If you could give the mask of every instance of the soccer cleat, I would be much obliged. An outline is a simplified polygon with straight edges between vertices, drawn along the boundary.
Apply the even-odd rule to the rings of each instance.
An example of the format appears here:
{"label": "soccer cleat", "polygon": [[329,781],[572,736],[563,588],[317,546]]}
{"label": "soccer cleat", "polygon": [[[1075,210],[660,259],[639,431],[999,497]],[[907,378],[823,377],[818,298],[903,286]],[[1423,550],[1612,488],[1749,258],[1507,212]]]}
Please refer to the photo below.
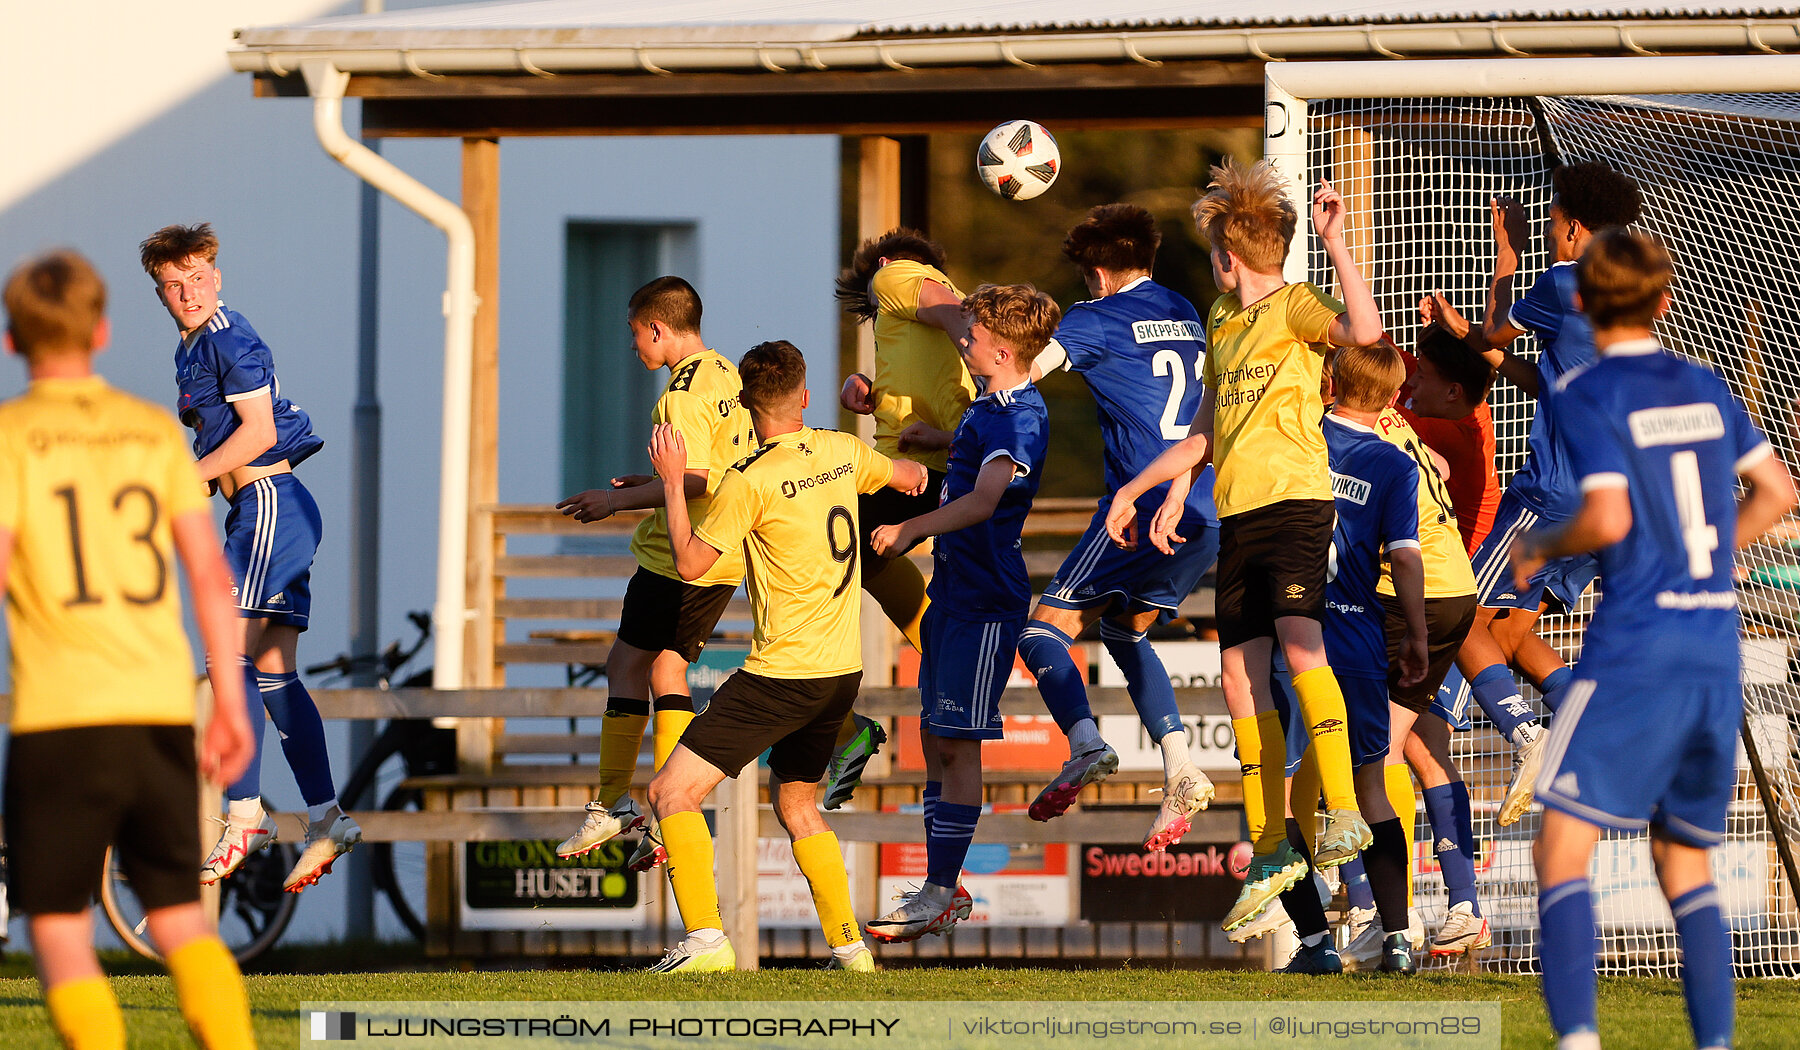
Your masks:
{"label": "soccer cleat", "polygon": [[1448,912],[1443,925],[1432,939],[1429,953],[1433,957],[1461,955],[1473,950],[1489,947],[1493,943],[1488,919],[1474,914],[1472,906],[1466,902],[1455,904]]}
{"label": "soccer cleat", "polygon": [[649,973],[710,973],[735,971],[736,966],[735,952],[728,938],[721,935],[716,943],[708,944],[698,941],[690,935],[664,955],[660,961],[649,968]]}
{"label": "soccer cleat", "polygon": [[334,820],[308,823],[305,843],[297,863],[284,880],[283,887],[285,891],[298,893],[330,872],[337,857],[352,850],[362,839],[361,828],[348,815],[339,810]]}
{"label": "soccer cleat", "polygon": [[1115,750],[1103,743],[1100,747],[1073,757],[1066,763],[1055,779],[1040,792],[1028,809],[1029,818],[1038,821],[1047,821],[1063,814],[1073,804],[1083,787],[1103,780],[1118,770],[1119,758]]}
{"label": "soccer cleat", "polygon": [[1347,933],[1346,944],[1339,950],[1344,972],[1370,971],[1378,968],[1383,957],[1385,933],[1375,909],[1352,908],[1348,911],[1344,928]]}
{"label": "soccer cleat", "polygon": [[634,872],[647,872],[667,862],[667,852],[660,835],[660,825],[654,822],[648,822],[644,828],[644,832],[627,863],[627,867]]}
{"label": "soccer cleat", "polygon": [[1539,773],[1544,749],[1547,743],[1547,733],[1540,731],[1528,742],[1516,750],[1513,757],[1512,775],[1496,821],[1502,827],[1508,827],[1519,821],[1530,809],[1534,801],[1534,785]]}
{"label": "soccer cleat", "polygon": [[1223,923],[1223,929],[1228,933],[1246,924],[1262,912],[1286,890],[1303,878],[1307,870],[1305,858],[1285,839],[1271,854],[1255,856],[1247,872],[1241,893]]}
{"label": "soccer cleat", "polygon": [[1327,821],[1323,837],[1313,860],[1314,866],[1322,870],[1343,864],[1357,856],[1372,843],[1373,837],[1371,830],[1358,811],[1351,809],[1327,809],[1326,813]]}
{"label": "soccer cleat", "polygon": [[1302,944],[1286,965],[1277,971],[1281,973],[1319,975],[1343,973],[1343,966],[1338,951],[1328,935],[1318,944],[1310,946]]}
{"label": "soccer cleat", "polygon": [[1214,794],[1214,788],[1209,778],[1196,768],[1191,767],[1177,777],[1173,785],[1165,787],[1162,802],[1151,830],[1144,843],[1144,850],[1151,852],[1162,852],[1172,845],[1178,844],[1191,827],[1191,818],[1209,804]]}
{"label": "soccer cleat", "polygon": [[841,970],[860,973],[875,973],[878,968],[872,951],[864,944],[851,954],[847,960],[834,953],[825,968],[829,970]]}
{"label": "soccer cleat", "polygon": [[1386,973],[1413,974],[1418,968],[1406,931],[1399,931],[1385,936],[1380,963],[1380,971]]}
{"label": "soccer cleat", "polygon": [[1245,943],[1262,937],[1284,926],[1292,927],[1292,922],[1280,900],[1276,899],[1270,903],[1251,921],[1226,933],[1227,940],[1236,943]]}
{"label": "soccer cleat", "polygon": [[877,754],[888,738],[879,721],[853,713],[857,728],[850,741],[829,761],[825,776],[826,790],[822,809],[835,811],[850,799],[860,782],[868,761]]}
{"label": "soccer cleat", "polygon": [[865,932],[876,940],[886,943],[902,943],[916,940],[926,935],[941,935],[972,913],[972,898],[960,884],[952,891],[928,883],[917,890],[899,897],[902,903],[891,912],[866,924]]}
{"label": "soccer cleat", "polygon": [[634,800],[627,794],[610,808],[598,801],[591,801],[586,806],[587,815],[581,827],[556,847],[558,857],[567,858],[578,857],[602,845],[618,835],[643,827],[647,820]]}
{"label": "soccer cleat", "polygon": [[234,873],[249,855],[267,847],[276,841],[277,834],[274,819],[260,808],[254,819],[244,820],[234,817],[212,819],[224,827],[223,833],[210,852],[200,871],[200,885],[212,885]]}

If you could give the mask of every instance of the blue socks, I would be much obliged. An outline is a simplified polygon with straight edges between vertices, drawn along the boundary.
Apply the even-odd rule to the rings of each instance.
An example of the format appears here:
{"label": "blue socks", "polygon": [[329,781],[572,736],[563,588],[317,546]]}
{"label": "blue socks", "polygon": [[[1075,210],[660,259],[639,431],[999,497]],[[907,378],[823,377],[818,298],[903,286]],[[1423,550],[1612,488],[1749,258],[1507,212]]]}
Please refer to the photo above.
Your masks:
{"label": "blue socks", "polygon": [[1580,1032],[1597,1032],[1597,983],[1595,965],[1598,942],[1588,879],[1579,877],[1548,888],[1540,887],[1538,899],[1541,932],[1540,947],[1543,992],[1550,1020],[1558,1037]]}
{"label": "blue socks", "polygon": [[1476,894],[1475,850],[1469,794],[1465,782],[1454,781],[1423,791],[1423,798],[1435,845],[1435,850],[1451,906],[1461,903],[1469,903],[1478,917],[1481,913]]}
{"label": "blue socks", "polygon": [[1553,713],[1560,707],[1563,691],[1574,676],[1573,669],[1565,665],[1553,671],[1543,679],[1540,688],[1545,706]]}
{"label": "blue socks", "polygon": [[1093,717],[1087,699],[1084,669],[1078,669],[1069,654],[1073,639],[1050,625],[1034,620],[1022,631],[1017,649],[1027,668],[1037,678],[1037,685],[1049,712],[1066,736],[1078,722]]}
{"label": "blue socks", "polygon": [[241,800],[261,797],[260,770],[263,751],[267,717],[259,689],[257,671],[248,661],[240,661],[245,681],[246,705],[254,749],[252,758],[245,771],[227,790],[227,800]]}
{"label": "blue socks", "polygon": [[1348,902],[1351,907],[1366,910],[1374,910],[1376,905],[1361,854],[1342,864],[1338,869],[1346,891]]}
{"label": "blue socks", "polygon": [[921,798],[923,810],[922,814],[924,827],[929,832],[933,819],[936,806],[941,796],[941,781],[926,781]]}
{"label": "blue socks", "polygon": [[1715,885],[1707,882],[1670,902],[1683,955],[1682,982],[1689,1016],[1697,1047],[1732,1046],[1735,1015],[1730,936],[1723,918]]}
{"label": "blue socks", "polygon": [[1183,730],[1172,683],[1164,666],[1144,632],[1133,632],[1111,620],[1102,620],[1100,630],[1102,642],[1125,676],[1129,693],[1152,742],[1159,742],[1169,734]]}
{"label": "blue socks", "polygon": [[1522,696],[1507,667],[1496,664],[1480,672],[1471,683],[1472,691],[1479,706],[1502,736],[1515,743],[1514,734],[1520,725],[1538,721],[1538,716]]}
{"label": "blue socks", "polygon": [[952,890],[956,886],[981,812],[981,806],[945,802],[940,799],[934,805],[931,818],[926,829],[927,883]]}
{"label": "blue socks", "polygon": [[257,753],[246,773],[228,790],[228,798],[239,799],[260,795],[260,782],[262,709],[266,708],[280,735],[284,754],[294,774],[303,799],[309,807],[323,805],[335,797],[322,721],[315,704],[296,673],[275,674],[257,671],[246,665],[247,687],[250,691],[253,735],[257,743]]}

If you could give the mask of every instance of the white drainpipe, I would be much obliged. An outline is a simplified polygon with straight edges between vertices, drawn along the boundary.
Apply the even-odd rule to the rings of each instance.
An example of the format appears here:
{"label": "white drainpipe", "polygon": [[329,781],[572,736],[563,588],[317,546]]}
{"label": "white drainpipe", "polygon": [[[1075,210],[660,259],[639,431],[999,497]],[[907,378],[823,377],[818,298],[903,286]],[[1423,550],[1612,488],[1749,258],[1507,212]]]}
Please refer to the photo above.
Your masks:
{"label": "white drainpipe", "polygon": [[305,62],[301,68],[314,102],[314,130],[324,150],[349,170],[442,230],[449,242],[444,311],[445,315],[444,370],[437,589],[434,611],[436,688],[457,689],[464,685],[464,636],[468,613],[466,577],[474,319],[478,302],[475,292],[475,239],[472,224],[464,211],[350,136],[342,124],[342,103],[349,76],[324,59]]}

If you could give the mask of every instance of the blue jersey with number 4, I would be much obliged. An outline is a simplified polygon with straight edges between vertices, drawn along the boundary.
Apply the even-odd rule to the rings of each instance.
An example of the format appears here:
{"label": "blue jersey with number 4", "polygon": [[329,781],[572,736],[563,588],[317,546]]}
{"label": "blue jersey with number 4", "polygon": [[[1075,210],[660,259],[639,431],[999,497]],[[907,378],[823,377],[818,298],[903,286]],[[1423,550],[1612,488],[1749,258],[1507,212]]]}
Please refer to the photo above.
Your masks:
{"label": "blue jersey with number 4", "polygon": [[1539,392],[1524,463],[1509,481],[1508,487],[1542,518],[1557,522],[1571,518],[1580,505],[1580,493],[1566,455],[1555,437],[1559,421],[1551,396],[1557,383],[1569,372],[1595,360],[1592,326],[1575,304],[1575,263],[1557,263],[1539,277],[1527,294],[1512,306],[1508,318],[1513,327],[1535,334],[1540,352],[1537,364]]}
{"label": "blue jersey with number 4", "polygon": [[1629,492],[1632,528],[1623,540],[1597,552],[1605,591],[1586,635],[1578,670],[1583,679],[1601,675],[1659,681],[1736,680],[1740,661],[1733,553],[1737,518],[1735,476],[1773,451],[1721,380],[1707,369],[1664,352],[1651,340],[1614,345],[1605,357],[1565,379],[1554,396],[1559,419],[1582,422],[1559,433],[1582,492],[1621,487]]}
{"label": "blue jersey with number 4", "polygon": [[271,399],[276,441],[249,465],[264,466],[287,460],[294,467],[322,447],[324,441],[312,433],[308,415],[281,396],[269,349],[242,316],[220,304],[210,320],[183,339],[175,355],[178,395],[177,416],[195,432],[194,451],[202,458],[220,446],[241,425],[234,403],[267,394]]}
{"label": "blue jersey with number 4", "polygon": [[[1201,365],[1206,349],[1203,323],[1191,302],[1146,277],[1111,295],[1071,305],[1055,332],[1055,339],[1066,351],[1070,369],[1082,375],[1095,398],[1103,442],[1105,497],[1102,504],[1173,444],[1187,436],[1202,396]],[[1194,483],[1187,500],[1190,520],[1196,510],[1207,520],[1217,521],[1213,500],[1213,473],[1210,465]],[[1167,483],[1149,491],[1137,502],[1142,513],[1154,513],[1167,493]]]}
{"label": "blue jersey with number 4", "polygon": [[1027,615],[1032,593],[1021,550],[1022,527],[1040,483],[1048,438],[1048,408],[1036,387],[1028,383],[1016,388],[982,395],[966,409],[954,433],[939,505],[971,493],[985,464],[1005,456],[1014,464],[1013,476],[988,520],[937,536],[934,547],[934,572],[928,589],[933,605],[966,620],[990,620]]}
{"label": "blue jersey with number 4", "polygon": [[1418,490],[1420,469],[1408,454],[1379,436],[1372,428],[1329,414],[1322,423],[1326,438],[1336,516],[1328,567],[1323,633],[1328,661],[1335,674],[1386,680],[1388,667],[1384,607],[1377,590],[1384,553],[1401,547],[1419,548]]}

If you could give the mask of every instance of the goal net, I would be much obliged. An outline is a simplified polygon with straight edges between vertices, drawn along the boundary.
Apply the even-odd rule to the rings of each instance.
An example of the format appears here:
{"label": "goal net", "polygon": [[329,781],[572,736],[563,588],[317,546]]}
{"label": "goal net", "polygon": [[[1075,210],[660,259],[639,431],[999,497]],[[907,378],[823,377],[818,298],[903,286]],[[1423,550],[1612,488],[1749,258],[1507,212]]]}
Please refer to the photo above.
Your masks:
{"label": "goal net", "polygon": [[[1348,237],[1396,341],[1410,349],[1419,331],[1419,298],[1440,290],[1471,320],[1480,320],[1493,259],[1489,200],[1507,194],[1523,204],[1532,230],[1514,292],[1520,296],[1550,263],[1542,239],[1552,168],[1559,162],[1603,160],[1639,180],[1647,206],[1641,226],[1658,234],[1675,254],[1674,308],[1658,332],[1665,344],[1722,374],[1789,464],[1794,465],[1800,361],[1800,94],[1485,98],[1307,98],[1304,183],[1329,177],[1352,209]],[[1800,790],[1796,748],[1800,735],[1800,671],[1790,670],[1800,593],[1800,529],[1787,522],[1773,536],[1740,555],[1740,574],[1749,750],[1741,762],[1726,844],[1714,852],[1714,866],[1741,976],[1800,973],[1800,917],[1779,846],[1795,841]],[[1511,749],[1478,714],[1475,732],[1457,735],[1453,747],[1475,800],[1479,895],[1496,939],[1479,961],[1488,968],[1517,971],[1537,968],[1537,918],[1531,844],[1540,824],[1537,812],[1505,830],[1494,819],[1510,770]],[[1606,835],[1599,845],[1592,875],[1603,971],[1673,976],[1680,960],[1673,924],[1656,882],[1645,835]],[[1492,394],[1501,481],[1521,465],[1534,404],[1502,379]],[[1419,814],[1415,896],[1428,929],[1443,920],[1445,897],[1423,812]],[[1594,600],[1592,591],[1570,615],[1544,618],[1540,633],[1573,662]],[[1330,269],[1315,235],[1306,260],[1310,278],[1330,289]],[[1514,352],[1536,355],[1529,336],[1513,344]]]}

